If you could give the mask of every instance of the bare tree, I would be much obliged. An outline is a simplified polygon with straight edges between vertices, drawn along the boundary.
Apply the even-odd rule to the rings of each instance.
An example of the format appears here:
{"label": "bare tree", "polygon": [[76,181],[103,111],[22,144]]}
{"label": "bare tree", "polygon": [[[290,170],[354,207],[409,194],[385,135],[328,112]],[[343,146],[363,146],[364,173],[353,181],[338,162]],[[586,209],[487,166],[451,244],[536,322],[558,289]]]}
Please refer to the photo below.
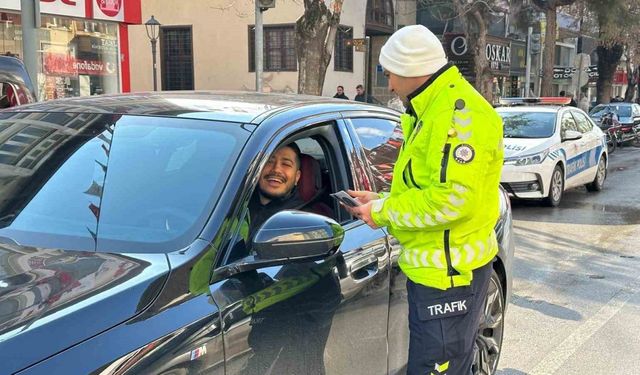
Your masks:
{"label": "bare tree", "polygon": [[570,5],[577,0],[532,0],[533,3],[545,13],[546,22],[545,39],[543,54],[543,75],[541,87],[541,96],[552,96],[553,69],[555,64],[555,49],[557,25],[557,7]]}
{"label": "bare tree", "polygon": [[330,62],[334,47],[336,34],[344,0],[332,0],[329,6],[322,0],[304,0],[304,14],[296,21],[296,46],[299,72],[298,81],[298,92],[304,94],[321,95],[324,83],[327,68]]}
{"label": "bare tree", "polygon": [[612,0],[605,2],[598,0],[585,0],[589,10],[596,21],[598,26],[598,45],[597,49],[598,61],[598,71],[599,77],[596,85],[597,89],[597,103],[609,103],[612,95],[613,81],[615,72],[625,51],[625,44],[635,49],[639,34],[640,10],[640,0]]}
{"label": "bare tree", "polygon": [[458,19],[461,23],[466,40],[467,46],[473,57],[475,72],[474,80],[476,89],[489,101],[493,101],[493,77],[486,54],[486,48],[489,23],[493,18],[491,17],[508,10],[503,8],[505,2],[498,0],[475,0],[471,1],[461,0],[452,0],[448,1],[436,0],[419,0],[420,4],[432,14],[437,19],[448,22]]}
{"label": "bare tree", "polygon": [[638,61],[639,63],[638,44],[636,43],[625,43],[625,51],[627,75],[627,87],[624,98],[625,102],[632,102],[634,99],[636,93],[636,89],[639,75],[639,70]]}

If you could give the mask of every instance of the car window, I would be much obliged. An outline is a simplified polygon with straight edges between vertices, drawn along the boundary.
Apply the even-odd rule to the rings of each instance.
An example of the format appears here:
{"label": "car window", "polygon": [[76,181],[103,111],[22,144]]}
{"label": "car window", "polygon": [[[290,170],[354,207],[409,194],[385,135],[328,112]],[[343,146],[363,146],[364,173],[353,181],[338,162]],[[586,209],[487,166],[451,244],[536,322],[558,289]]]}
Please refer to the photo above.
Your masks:
{"label": "car window", "polygon": [[633,107],[633,116],[640,116],[640,105],[636,104],[634,104]]}
{"label": "car window", "polygon": [[555,132],[556,112],[527,112],[505,111],[499,113],[503,120],[504,134],[504,138],[550,138]]}
{"label": "car window", "polygon": [[[2,145],[12,146],[11,153],[3,153],[1,162],[6,172],[0,180],[0,236],[11,239],[23,245],[61,249],[119,252],[169,252],[185,247],[195,239],[202,229],[221,192],[228,175],[248,135],[240,126],[199,120],[129,116],[73,114],[29,114],[27,119],[21,114],[3,113],[0,123],[8,126],[4,134],[14,133]],[[78,122],[84,125],[76,130]]]}
{"label": "car window", "polygon": [[[295,186],[295,196],[275,196],[271,194],[283,192],[281,187],[270,187],[269,183],[259,178],[258,183],[252,193],[246,209],[232,238],[229,250],[225,256],[222,264],[230,264],[251,255],[256,256],[255,250],[251,248],[250,242],[260,228],[268,218],[281,211],[294,209],[319,214],[339,221],[337,202],[330,196],[336,185],[333,180],[336,173],[330,170],[332,165],[327,161],[332,159],[326,155],[327,149],[322,145],[328,142],[322,138],[306,137],[293,141],[287,140],[281,143],[280,146],[294,143],[300,149],[300,177]],[[272,199],[268,204],[258,203],[262,196]],[[287,182],[286,172],[274,170],[275,175],[284,174],[283,181]],[[271,173],[265,173],[264,177],[268,177]],[[263,168],[269,168],[268,164]]]}
{"label": "car window", "polygon": [[373,174],[377,191],[389,191],[393,174],[393,168],[403,141],[403,136],[401,127],[397,122],[385,119],[367,118],[355,118],[351,120],[360,141],[363,146]]}
{"label": "car window", "polygon": [[631,117],[631,105],[609,104],[601,104],[594,107],[590,113],[591,116],[599,117],[604,115],[610,112],[616,113],[619,117]]}
{"label": "car window", "polygon": [[583,113],[576,111],[572,111],[578,130],[582,133],[587,133],[592,131],[593,130],[593,126],[592,124],[587,117]]}
{"label": "car window", "polygon": [[565,112],[562,116],[561,124],[561,128],[562,136],[563,138],[565,136],[567,131],[570,130],[575,131],[579,131],[576,123],[573,117],[570,112]]}

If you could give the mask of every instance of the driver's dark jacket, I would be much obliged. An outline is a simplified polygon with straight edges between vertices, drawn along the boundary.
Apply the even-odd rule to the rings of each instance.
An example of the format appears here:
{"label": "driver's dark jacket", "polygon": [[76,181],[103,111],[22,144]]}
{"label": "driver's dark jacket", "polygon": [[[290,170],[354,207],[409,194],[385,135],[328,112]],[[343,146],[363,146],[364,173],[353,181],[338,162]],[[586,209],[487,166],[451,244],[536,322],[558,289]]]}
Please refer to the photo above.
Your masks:
{"label": "driver's dark jacket", "polygon": [[263,224],[269,218],[280,211],[292,209],[303,209],[305,203],[300,196],[297,187],[294,187],[290,194],[285,197],[273,199],[266,205],[261,205],[258,188],[256,190],[251,199],[249,205],[250,216],[249,223],[249,240],[252,240],[256,232]]}
{"label": "driver's dark jacket", "polygon": [[305,203],[300,196],[296,186],[286,197],[271,200],[268,204],[262,205],[260,202],[258,188],[254,193],[249,202],[249,215],[241,222],[240,229],[240,237],[233,247],[227,261],[232,262],[248,255],[253,238],[260,227],[273,215],[281,211],[291,209],[304,210]]}

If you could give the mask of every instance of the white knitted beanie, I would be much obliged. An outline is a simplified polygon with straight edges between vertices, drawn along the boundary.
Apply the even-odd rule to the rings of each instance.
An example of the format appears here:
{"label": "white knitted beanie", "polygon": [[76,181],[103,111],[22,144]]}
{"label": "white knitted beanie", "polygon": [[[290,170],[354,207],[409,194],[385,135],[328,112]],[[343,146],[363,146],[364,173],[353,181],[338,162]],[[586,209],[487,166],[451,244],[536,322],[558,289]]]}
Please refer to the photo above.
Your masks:
{"label": "white knitted beanie", "polygon": [[428,29],[422,25],[406,26],[396,31],[383,46],[380,53],[379,61],[384,69],[397,75],[404,77],[417,77],[431,75],[447,64],[448,60],[440,40]]}

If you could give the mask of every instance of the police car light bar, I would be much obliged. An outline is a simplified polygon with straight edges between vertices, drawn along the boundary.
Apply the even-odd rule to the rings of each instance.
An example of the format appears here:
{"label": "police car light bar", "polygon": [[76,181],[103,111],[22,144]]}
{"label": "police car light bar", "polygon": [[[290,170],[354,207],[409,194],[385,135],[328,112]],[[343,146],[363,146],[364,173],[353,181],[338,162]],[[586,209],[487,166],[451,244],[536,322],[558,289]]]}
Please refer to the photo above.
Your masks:
{"label": "police car light bar", "polygon": [[543,105],[569,105],[571,101],[571,98],[565,97],[512,97],[510,98],[500,98],[499,103],[502,105],[524,105],[528,104]]}

